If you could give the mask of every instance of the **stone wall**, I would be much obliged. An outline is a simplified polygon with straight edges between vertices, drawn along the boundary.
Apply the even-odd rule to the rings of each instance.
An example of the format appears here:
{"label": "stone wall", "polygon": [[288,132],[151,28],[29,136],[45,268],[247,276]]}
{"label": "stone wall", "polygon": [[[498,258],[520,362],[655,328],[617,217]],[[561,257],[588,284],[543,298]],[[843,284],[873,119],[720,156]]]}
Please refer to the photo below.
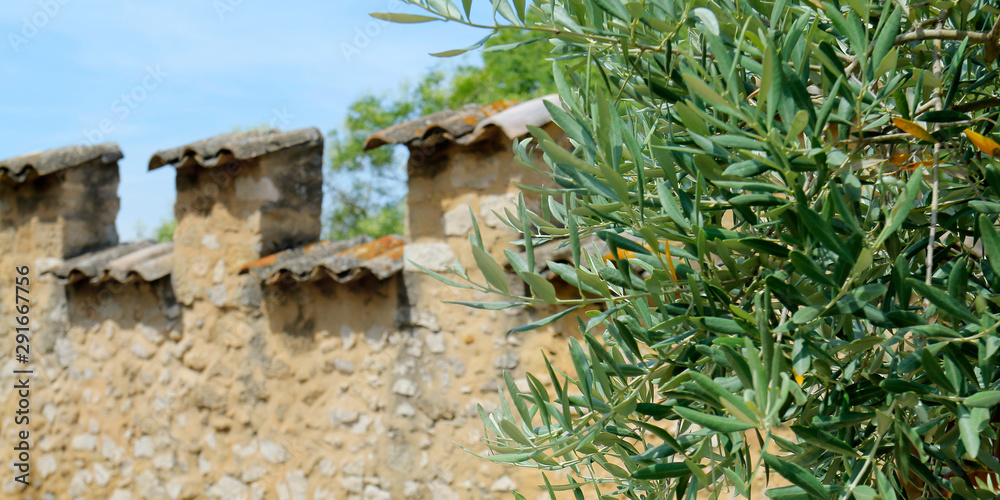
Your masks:
{"label": "stone wall", "polygon": [[[382,280],[370,274],[342,283],[328,276],[267,282],[239,270],[249,261],[318,239],[322,147],[314,144],[286,146],[242,157],[229,150],[218,152],[219,161],[203,162],[207,146],[192,146],[200,161],[167,160],[178,168],[177,226],[171,276],[153,280],[84,279],[53,287],[52,303],[62,300],[66,329],[35,360],[38,374],[32,383],[33,484],[26,489],[4,477],[1,498],[40,499],[85,498],[138,499],[142,498],[419,499],[510,498],[509,489],[517,487],[535,499],[539,473],[491,464],[459,448],[486,453],[477,406],[495,409],[502,371],[509,371],[521,386],[525,368],[547,383],[541,352],[563,369],[570,370],[563,331],[572,331],[573,318],[534,332],[506,336],[509,329],[553,313],[549,310],[480,311],[440,303],[444,300],[492,300],[447,287],[409,267]],[[502,263],[504,246],[515,235],[492,214],[516,200],[514,181],[536,183],[543,180],[513,162],[511,138],[496,132],[473,144],[448,143],[433,152],[433,165],[412,165],[405,256],[439,271],[458,261],[478,277],[468,244],[469,206],[476,215],[488,250]],[[2,227],[0,259],[63,259],[91,249],[83,245],[38,249],[20,243],[34,230],[23,217]],[[13,384],[10,338],[3,339],[0,384]],[[5,442],[13,430],[11,392],[0,392]],[[87,195],[117,207],[112,181]],[[62,190],[76,181],[69,173],[47,180]],[[2,220],[11,220],[11,191],[4,187]],[[99,220],[91,227],[72,230],[99,236]]]}

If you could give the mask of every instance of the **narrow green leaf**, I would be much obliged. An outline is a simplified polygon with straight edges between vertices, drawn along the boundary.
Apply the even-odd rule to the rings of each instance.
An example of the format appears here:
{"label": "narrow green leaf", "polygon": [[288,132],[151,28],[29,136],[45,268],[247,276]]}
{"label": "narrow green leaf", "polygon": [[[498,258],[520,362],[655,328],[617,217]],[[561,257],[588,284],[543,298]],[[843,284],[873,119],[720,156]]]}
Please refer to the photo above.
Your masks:
{"label": "narrow green leaf", "polygon": [[382,20],[395,23],[422,23],[434,21],[442,21],[443,19],[439,17],[401,13],[391,13],[375,12],[370,14],[373,17]]}
{"label": "narrow green leaf", "polygon": [[431,276],[435,279],[442,283],[453,287],[465,289],[476,289],[474,287],[454,281],[411,260],[410,259],[409,263],[422,272]]}
{"label": "narrow green leaf", "polygon": [[806,230],[829,250],[831,250],[841,258],[854,264],[854,259],[842,241],[831,228],[831,224],[809,207],[801,204],[798,208],[798,213],[804,224],[804,229]]}
{"label": "narrow green leaf", "polygon": [[711,415],[694,410],[685,407],[675,406],[674,411],[684,419],[706,428],[725,433],[739,432],[756,427],[734,418]]}
{"label": "narrow green leaf", "polygon": [[672,108],[679,116],[681,123],[693,132],[702,136],[707,136],[711,133],[709,127],[706,121],[692,105],[690,101],[684,101],[677,104]]}
{"label": "narrow green leaf", "polygon": [[536,452],[519,452],[517,453],[508,453],[489,455],[483,457],[492,462],[510,464],[524,462],[530,459]]}
{"label": "narrow green leaf", "polygon": [[[691,93],[699,98],[709,102],[717,106],[724,108],[731,108],[730,102],[719,94],[701,79],[691,74],[683,74],[682,76]],[[706,11],[708,9],[700,8],[695,10]]]}
{"label": "narrow green leaf", "polygon": [[515,12],[507,0],[492,0],[493,6],[493,13],[494,15],[499,12],[503,17],[512,23],[519,25],[521,24]]}
{"label": "narrow green leaf", "polygon": [[446,301],[445,303],[460,305],[473,308],[485,310],[502,310],[527,305],[529,304],[525,302],[476,302],[454,301]]}
{"label": "narrow green leaf", "polygon": [[672,463],[662,463],[639,469],[632,473],[631,477],[634,479],[645,480],[653,480],[684,477],[693,474],[684,462],[674,462]]}
{"label": "narrow green leaf", "polygon": [[576,339],[571,337],[569,343],[571,358],[584,396],[588,401],[592,399],[591,392],[591,386],[593,379],[593,374],[590,368],[590,363],[582,348]]}
{"label": "narrow green leaf", "polygon": [[734,335],[743,335],[746,333],[740,325],[735,321],[731,319],[714,317],[702,317],[700,318],[690,318],[694,321],[703,325],[705,329],[718,333]]}
{"label": "narrow green leaf", "polygon": [[980,213],[987,214],[1000,214],[1000,203],[985,201],[977,200],[973,200],[968,203],[969,207],[976,211]]}
{"label": "narrow green leaf", "polygon": [[729,468],[723,467],[722,470],[727,479],[736,487],[738,493],[744,497],[749,498],[749,489],[743,477]]}
{"label": "narrow green leaf", "polygon": [[559,301],[553,284],[539,274],[531,272],[522,272],[518,274],[530,287],[533,292],[543,301],[549,303],[555,303]]}
{"label": "narrow green leaf", "polygon": [[894,378],[884,380],[879,383],[879,387],[888,392],[899,394],[910,392],[920,395],[931,393],[931,387],[926,385]]}
{"label": "narrow green leaf", "polygon": [[521,445],[527,447],[531,446],[531,442],[527,436],[510,420],[507,417],[499,421],[499,426],[506,436],[512,439]]}
{"label": "narrow green leaf", "polygon": [[962,442],[965,446],[967,453],[972,456],[976,456],[979,451],[981,443],[980,431],[979,428],[973,420],[970,410],[965,405],[958,405],[958,426]]}
{"label": "narrow green leaf", "polygon": [[610,292],[606,283],[595,277],[592,280],[587,278],[588,274],[587,272],[562,263],[551,261],[547,261],[548,268],[554,272],[570,285],[581,289],[586,292],[601,296],[609,296]]}
{"label": "narrow green leaf", "polygon": [[491,32],[491,33],[476,43],[468,47],[461,49],[456,49],[435,53],[429,54],[434,57],[447,58],[457,56],[478,48],[484,45],[496,32]]}
{"label": "narrow green leaf", "polygon": [[596,233],[599,238],[605,241],[610,245],[622,250],[630,251],[638,254],[651,255],[650,251],[637,242],[609,231],[600,231]]}
{"label": "narrow green leaf", "polygon": [[723,171],[723,175],[728,176],[732,176],[742,178],[752,178],[772,168],[759,160],[746,160],[740,162],[734,163],[730,165]]}
{"label": "narrow green leaf", "polygon": [[[824,8],[832,23],[839,32],[847,37],[851,45],[851,53],[860,54],[866,52],[867,47],[865,31],[857,17],[857,15],[852,11],[849,19],[845,19],[836,5],[830,2],[824,2]],[[861,66],[864,67],[863,61]]]}
{"label": "narrow green leaf", "polygon": [[593,0],[602,10],[623,21],[630,22],[631,19],[625,7],[620,0]]}
{"label": "narrow green leaf", "polygon": [[[525,20],[526,6],[526,0],[513,0],[515,11],[518,17],[522,22]],[[468,0],[466,1],[472,1]]]}
{"label": "narrow green leaf", "polygon": [[768,194],[742,194],[733,197],[728,200],[733,206],[743,207],[744,206],[750,207],[759,206],[777,206],[789,203],[789,200]]}
{"label": "narrow green leaf", "polygon": [[533,269],[529,264],[526,258],[526,254],[522,254],[508,249],[504,249],[504,253],[509,263],[515,272],[519,273],[529,271]]}
{"label": "narrow green leaf", "polygon": [[[840,75],[834,83],[823,105],[817,115],[817,119],[815,127],[818,129],[822,129],[826,127],[829,118],[834,106],[839,100],[834,98],[837,94],[840,88],[840,86],[844,84],[844,76]],[[843,67],[839,65],[839,60],[837,62],[841,75],[843,72]],[[824,44],[825,42],[821,45],[821,49]],[[820,54],[824,53],[820,50]]]}
{"label": "narrow green leaf", "polygon": [[491,414],[487,413],[485,409],[481,406],[483,405],[477,403],[476,407],[480,418],[487,430],[493,434],[498,436],[501,434],[500,429],[496,426]]}
{"label": "narrow green leaf", "polygon": [[581,265],[581,260],[582,252],[580,240],[580,235],[578,227],[578,217],[570,212],[576,207],[576,199],[575,195],[569,196],[568,194],[569,202],[566,207],[569,211],[566,216],[566,225],[569,235],[572,259],[572,264],[577,265]]}
{"label": "narrow green leaf", "polygon": [[887,290],[886,286],[880,283],[869,283],[871,284],[864,285],[851,290],[851,295],[863,304],[870,302],[879,297],[883,296]]}
{"label": "narrow green leaf", "polygon": [[970,324],[979,324],[979,319],[968,310],[965,306],[935,287],[926,284],[922,281],[907,277],[906,281],[912,288],[939,308],[955,318]]}
{"label": "narrow green leaf", "polygon": [[859,456],[858,451],[847,443],[828,432],[811,427],[799,425],[794,425],[790,427],[796,435],[808,443],[824,449],[850,457],[855,457]]}
{"label": "narrow green leaf", "polygon": [[853,498],[856,500],[875,500],[878,498],[878,494],[876,490],[869,486],[864,485],[860,485],[855,487],[853,491]]}
{"label": "narrow green leaf", "polygon": [[459,9],[449,0],[427,0],[428,5],[435,11],[452,19],[460,18],[461,15]]}
{"label": "narrow green leaf", "polygon": [[596,145],[589,129],[585,124],[580,122],[558,105],[549,101],[544,101],[543,103],[555,123],[573,139],[586,148],[592,151],[596,149]]}
{"label": "narrow green leaf", "polygon": [[990,222],[988,218],[980,215],[978,224],[985,252],[990,262],[996,269],[1000,269],[1000,234]]}
{"label": "narrow green leaf", "polygon": [[874,413],[858,413],[848,412],[832,416],[818,416],[813,421],[813,426],[819,429],[829,431],[852,427],[869,421],[876,416]]}
{"label": "narrow green leaf", "polygon": [[906,185],[905,192],[902,201],[898,201],[891,213],[889,221],[876,242],[875,247],[881,246],[886,240],[891,235],[899,228],[909,215],[920,189],[923,178],[923,167],[921,166],[911,173],[911,176]]}
{"label": "narrow green leaf", "polygon": [[891,9],[891,12],[879,31],[872,50],[872,62],[879,65],[888,54],[895,44],[895,39],[899,32],[901,25],[901,18],[904,10],[889,2],[885,8]]}
{"label": "narrow green leaf", "polygon": [[469,236],[471,245],[474,246],[483,247],[483,245],[481,233],[476,216],[472,209],[471,205],[468,205],[469,212],[472,223],[473,229]]}
{"label": "narrow green leaf", "polygon": [[484,248],[477,246],[472,246],[472,252],[475,260],[484,277],[491,286],[505,294],[509,294],[507,283],[507,276],[503,269]]}
{"label": "narrow green leaf", "polygon": [[748,237],[739,239],[739,243],[769,255],[784,259],[789,257],[789,250],[784,246],[771,240],[753,237]]}
{"label": "narrow green leaf", "polygon": [[952,269],[949,274],[948,283],[948,295],[963,303],[964,301],[968,287],[969,275],[967,263],[965,258],[961,257],[952,261]]}
{"label": "narrow green leaf", "polygon": [[942,110],[938,111],[930,111],[922,114],[915,119],[919,121],[935,123],[945,123],[967,121],[971,120],[970,116],[966,114],[952,110]]}
{"label": "narrow green leaf", "polygon": [[1000,404],[1000,391],[993,390],[991,391],[983,391],[975,394],[965,399],[964,403],[967,407],[976,408],[990,408],[999,404]]}
{"label": "narrow green leaf", "polygon": [[819,480],[812,473],[798,465],[783,460],[776,456],[767,453],[763,453],[763,459],[768,465],[792,483],[802,488],[815,497],[822,499],[829,499],[830,495]]}
{"label": "narrow green leaf", "polygon": [[663,210],[673,221],[686,231],[691,231],[691,224],[683,214],[680,207],[669,186],[666,182],[660,182],[657,186],[657,194]]}
{"label": "narrow green leaf", "polygon": [[789,253],[789,257],[793,265],[798,272],[818,283],[833,287],[837,286],[833,279],[822,270],[816,262],[807,255],[797,250],[793,250]]}
{"label": "narrow green leaf", "polygon": [[721,400],[728,401],[736,411],[733,412],[736,417],[748,424],[752,425],[756,425],[755,419],[753,414],[742,398],[737,397],[733,392],[724,388],[713,380],[706,376],[696,371],[689,371],[692,378],[700,387]]}
{"label": "narrow green leaf", "polygon": [[511,375],[505,369],[503,372],[503,376],[508,393],[508,395],[526,426],[530,426],[531,420],[531,416],[524,401],[521,393]]}
{"label": "narrow green leaf", "polygon": [[[715,15],[709,8],[699,7],[692,10],[692,14],[699,19],[705,28],[706,31],[711,34],[717,36],[720,34],[720,28],[718,20]],[[729,103],[725,103],[725,107],[729,107]]]}
{"label": "narrow green leaf", "polygon": [[937,357],[932,354],[929,349],[925,348],[920,351],[921,364],[928,378],[941,389],[944,394],[953,394],[956,390],[939,365],[939,361]]}
{"label": "narrow green leaf", "polygon": [[575,306],[558,313],[536,321],[531,323],[514,328],[508,331],[508,334],[513,333],[533,330],[552,323],[573,312],[580,308],[582,306]]}
{"label": "narrow green leaf", "polygon": [[880,469],[876,468],[875,471],[878,490],[883,500],[896,500],[895,492],[891,484],[886,476]]}

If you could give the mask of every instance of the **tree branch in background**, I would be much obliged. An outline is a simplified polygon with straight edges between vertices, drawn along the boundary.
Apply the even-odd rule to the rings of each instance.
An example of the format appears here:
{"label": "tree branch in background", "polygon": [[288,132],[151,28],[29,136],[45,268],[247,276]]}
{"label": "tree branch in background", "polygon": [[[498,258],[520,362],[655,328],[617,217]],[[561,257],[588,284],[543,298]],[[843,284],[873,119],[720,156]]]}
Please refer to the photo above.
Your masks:
{"label": "tree branch in background", "polygon": [[993,27],[988,35],[985,50],[984,58],[987,63],[991,63],[995,61],[1000,54],[1000,15],[998,15]]}
{"label": "tree branch in background", "polygon": [[917,41],[930,40],[963,40],[968,38],[970,44],[980,44],[987,43],[989,34],[981,32],[960,30],[942,29],[919,29],[914,31],[899,35],[895,38],[895,44],[898,45]]}
{"label": "tree branch in background", "polygon": [[994,107],[1000,107],[1000,98],[992,97],[974,101],[973,101],[957,105],[952,107],[953,110],[964,113],[986,109]]}

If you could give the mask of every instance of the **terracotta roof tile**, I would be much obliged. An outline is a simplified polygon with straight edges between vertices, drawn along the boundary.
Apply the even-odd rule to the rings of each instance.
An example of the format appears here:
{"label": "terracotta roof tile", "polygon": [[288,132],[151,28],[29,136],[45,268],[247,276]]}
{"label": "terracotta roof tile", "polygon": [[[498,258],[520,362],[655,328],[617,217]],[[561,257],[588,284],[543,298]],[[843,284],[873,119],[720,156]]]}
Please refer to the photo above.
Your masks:
{"label": "terracotta roof tile", "polygon": [[149,163],[149,171],[169,165],[179,168],[194,166],[210,168],[231,162],[251,159],[301,144],[314,143],[322,144],[324,138],[317,128],[306,128],[287,132],[282,132],[275,129],[224,134],[178,147],[160,151],[154,154]]}
{"label": "terracotta roof tile", "polygon": [[365,140],[364,149],[369,150],[388,144],[404,144],[416,146],[425,141],[448,141],[465,145],[473,144],[486,138],[491,128],[498,128],[509,138],[513,139],[528,134],[528,125],[543,126],[552,121],[551,117],[543,102],[548,101],[558,105],[558,96],[554,94],[519,103],[515,101],[500,101],[487,106],[469,105],[457,110],[442,111],[390,127],[374,133]]}
{"label": "terracotta roof tile", "polygon": [[86,280],[97,283],[113,280],[124,283],[138,279],[149,283],[170,275],[173,267],[173,242],[159,243],[152,241],[140,241],[142,242],[124,243],[69,259],[46,272],[54,275],[63,284]]}
{"label": "terracotta roof tile", "polygon": [[320,241],[267,256],[241,266],[240,274],[249,273],[267,284],[276,284],[288,276],[300,282],[314,280],[325,275],[341,283],[351,282],[366,275],[372,275],[381,280],[385,279],[399,272],[403,268],[402,253],[404,242],[399,236],[391,235],[374,240],[369,236],[359,236],[348,240],[338,241]]}
{"label": "terracotta roof tile", "polygon": [[31,153],[0,161],[0,179],[6,179],[18,183],[23,182],[33,172],[39,176],[49,175],[60,171],[78,166],[97,160],[105,164],[111,164],[124,157],[116,143],[104,143],[91,146],[70,146],[39,152]]}

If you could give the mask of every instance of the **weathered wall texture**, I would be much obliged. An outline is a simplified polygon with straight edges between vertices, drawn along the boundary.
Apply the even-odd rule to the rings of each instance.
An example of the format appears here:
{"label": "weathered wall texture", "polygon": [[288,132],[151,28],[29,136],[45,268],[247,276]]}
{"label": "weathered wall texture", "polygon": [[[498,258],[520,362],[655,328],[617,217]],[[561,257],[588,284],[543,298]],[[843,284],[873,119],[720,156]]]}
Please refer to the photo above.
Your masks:
{"label": "weathered wall texture", "polygon": [[239,266],[276,251],[317,240],[320,234],[320,215],[322,199],[322,140],[241,161],[233,161],[207,168],[195,165],[178,168],[175,243],[175,269],[173,280],[178,299],[183,305],[192,305],[196,299],[205,299],[214,306],[256,308],[258,300],[246,276],[237,276]]}
{"label": "weathered wall texture", "polygon": [[[507,370],[526,392],[525,369],[548,381],[542,357],[543,352],[562,370],[570,369],[564,355],[566,337],[560,334],[574,319],[568,318],[547,328],[526,333],[506,335],[508,330],[548,315],[556,311],[517,310],[483,311],[443,303],[447,301],[490,301],[496,298],[467,290],[451,288],[407,265],[404,275],[411,304],[411,321],[427,346],[435,345],[440,354],[425,359],[417,368],[426,372],[415,397],[418,404],[432,397],[452,405],[454,418],[443,418],[434,424],[450,439],[432,439],[433,457],[455,457],[449,462],[435,464],[437,482],[448,484],[448,478],[462,478],[455,483],[473,488],[449,486],[457,495],[451,498],[510,498],[509,489],[515,485],[529,491],[542,480],[537,472],[492,464],[455,449],[456,444],[484,455],[483,427],[476,409],[480,403],[489,411],[497,406],[497,388],[503,384],[502,371]],[[411,160],[410,189],[408,199],[406,258],[440,273],[458,261],[475,281],[484,282],[472,255],[469,239],[475,213],[484,245],[499,263],[507,262],[502,250],[518,236],[493,213],[516,208],[517,182],[540,185],[546,180],[540,175],[523,168],[514,161],[511,142],[498,132],[491,139],[468,146],[452,144],[417,164]],[[462,367],[455,377],[445,378],[447,366]],[[549,132],[558,138],[558,131],[550,125]],[[419,149],[411,156],[421,158]],[[448,498],[434,494],[427,498]]]}
{"label": "weathered wall texture", "polygon": [[39,274],[58,260],[119,242],[114,222],[119,208],[117,159],[121,157],[114,146],[113,154],[79,163],[62,171],[42,176],[29,173],[40,158],[24,161],[26,175],[23,180],[0,175],[0,290],[6,293],[0,302],[0,318],[12,317],[11,286],[14,282],[16,266],[30,265],[31,270],[32,293],[39,302],[32,316],[46,322],[47,327],[35,340],[37,348],[50,353],[55,340],[66,332],[65,295],[60,287],[54,285],[51,279]]}
{"label": "weathered wall texture", "polygon": [[[3,476],[0,498],[225,499],[415,499],[510,498],[510,488],[530,489],[541,481],[537,473],[492,465],[461,450],[459,445],[483,454],[482,426],[475,406],[494,408],[503,369],[522,384],[525,368],[543,374],[541,351],[566,370],[564,321],[536,332],[506,336],[506,331],[553,311],[483,311],[442,304],[441,300],[490,300],[442,285],[408,267],[381,280],[372,274],[268,280],[240,271],[250,261],[318,239],[322,147],[313,142],[240,156],[192,144],[199,161],[159,161],[178,167],[177,225],[171,275],[148,282],[132,274],[126,283],[105,276],[64,274],[66,285],[51,283],[53,304],[61,299],[66,332],[48,342],[37,336],[36,376],[32,383],[32,485],[25,489]],[[488,249],[503,263],[502,249],[514,234],[492,214],[516,200],[514,182],[542,182],[512,161],[511,140],[497,130],[471,145],[449,143],[434,149],[431,165],[412,165],[405,256],[439,271],[457,261],[478,277],[468,244],[469,205],[476,214]],[[50,246],[23,243],[41,231],[20,198],[35,200],[41,194],[0,188],[0,265],[4,266],[3,302],[9,302],[8,267],[26,260],[72,257],[97,246],[117,243],[105,233],[110,222],[91,218],[92,227],[67,227],[68,234],[87,233],[96,239]],[[111,178],[96,181],[84,199],[118,206]],[[12,385],[11,339],[5,335],[0,349],[0,385]],[[71,170],[49,176],[50,189],[83,192]],[[9,442],[13,403],[10,391],[0,391],[4,442]],[[65,220],[72,209],[35,207],[45,217]],[[222,161],[199,163],[217,152]]]}

